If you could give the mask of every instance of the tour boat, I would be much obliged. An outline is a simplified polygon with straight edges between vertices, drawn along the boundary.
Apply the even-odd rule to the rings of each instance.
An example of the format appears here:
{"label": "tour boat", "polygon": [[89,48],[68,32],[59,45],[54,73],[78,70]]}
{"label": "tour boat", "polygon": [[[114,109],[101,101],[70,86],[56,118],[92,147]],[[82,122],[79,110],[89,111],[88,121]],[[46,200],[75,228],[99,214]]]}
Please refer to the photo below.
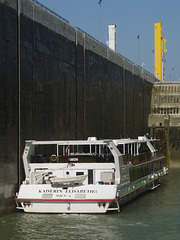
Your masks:
{"label": "tour boat", "polygon": [[165,165],[165,157],[156,150],[158,141],[143,136],[136,139],[119,139],[113,140],[109,139],[99,140],[92,136],[86,140],[56,141],[26,141],[25,148],[23,154],[23,161],[25,173],[25,178],[15,198],[17,209],[21,209],[25,212],[34,213],[105,213],[111,211],[120,211],[120,206],[143,192],[154,189],[160,185],[160,179],[169,173]]}

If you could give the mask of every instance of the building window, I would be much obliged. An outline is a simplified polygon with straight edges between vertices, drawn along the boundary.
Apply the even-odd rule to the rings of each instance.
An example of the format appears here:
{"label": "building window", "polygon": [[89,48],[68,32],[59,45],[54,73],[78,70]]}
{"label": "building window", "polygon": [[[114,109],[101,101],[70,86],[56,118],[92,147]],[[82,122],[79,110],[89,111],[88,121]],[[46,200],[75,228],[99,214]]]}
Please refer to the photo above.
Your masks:
{"label": "building window", "polygon": [[155,94],[154,99],[154,103],[158,102],[157,101],[157,96]]}
{"label": "building window", "polygon": [[168,103],[170,103],[170,96],[168,96]]}

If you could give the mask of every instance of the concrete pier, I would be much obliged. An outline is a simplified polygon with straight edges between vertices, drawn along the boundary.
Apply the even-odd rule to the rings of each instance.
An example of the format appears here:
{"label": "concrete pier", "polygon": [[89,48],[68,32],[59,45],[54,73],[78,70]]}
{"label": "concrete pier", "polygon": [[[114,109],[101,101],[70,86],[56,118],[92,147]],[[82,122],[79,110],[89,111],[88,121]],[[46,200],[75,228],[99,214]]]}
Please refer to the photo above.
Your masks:
{"label": "concrete pier", "polygon": [[150,110],[152,84],[155,80],[154,76],[111,50],[80,30],[72,26],[66,21],[47,10],[34,1],[28,0],[0,0],[0,93],[0,107],[1,111],[0,126],[0,214],[7,212],[9,208],[14,209],[13,200],[15,193],[22,178],[23,173],[21,157],[25,139],[47,140],[66,139],[85,139],[89,136],[95,136],[101,138],[135,137],[146,133],[148,126],[148,117]]}

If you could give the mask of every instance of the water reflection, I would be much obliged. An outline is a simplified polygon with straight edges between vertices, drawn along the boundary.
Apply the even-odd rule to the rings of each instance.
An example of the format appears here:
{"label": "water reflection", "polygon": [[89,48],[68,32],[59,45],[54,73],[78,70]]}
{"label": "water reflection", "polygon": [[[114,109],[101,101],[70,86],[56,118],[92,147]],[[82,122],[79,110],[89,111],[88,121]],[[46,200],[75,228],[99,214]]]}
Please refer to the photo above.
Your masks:
{"label": "water reflection", "polygon": [[180,217],[180,190],[180,168],[176,169],[170,169],[169,174],[162,182],[161,187],[153,191],[147,193],[128,204],[121,209],[121,213],[112,213],[103,215],[75,214],[70,215],[62,214],[33,214],[17,213],[0,218],[0,236],[7,240],[35,240],[47,239],[49,240],[60,239],[64,240],[69,239],[77,239],[81,240],[86,239],[107,240],[105,239],[122,240],[128,240],[135,239],[142,240],[146,239],[171,240],[180,239],[180,225],[179,221]]}
{"label": "water reflection", "polygon": [[42,215],[36,214],[22,214],[18,216],[18,220],[15,224],[16,231],[16,235],[14,235],[12,239],[51,239],[94,239],[92,238],[99,239],[116,239],[116,229],[112,225],[109,229],[107,222],[108,218],[104,218],[103,216],[93,215],[80,215],[76,214],[70,215],[52,215],[40,214]]}

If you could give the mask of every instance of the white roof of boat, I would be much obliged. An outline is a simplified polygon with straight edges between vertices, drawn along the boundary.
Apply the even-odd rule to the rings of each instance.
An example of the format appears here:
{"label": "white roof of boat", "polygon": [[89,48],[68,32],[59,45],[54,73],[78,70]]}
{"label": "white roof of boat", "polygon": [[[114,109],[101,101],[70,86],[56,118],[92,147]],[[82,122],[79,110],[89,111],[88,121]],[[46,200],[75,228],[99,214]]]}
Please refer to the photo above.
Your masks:
{"label": "white roof of boat", "polygon": [[[116,145],[119,144],[124,144],[139,143],[146,142],[146,140],[144,139],[129,139],[131,138],[123,139],[111,139],[95,140],[93,137],[92,139],[86,140],[69,140],[51,141],[53,140],[48,141],[44,141],[28,140],[25,142],[30,142],[34,145],[103,145],[110,141],[113,141]],[[149,139],[149,141],[154,141],[154,139]]]}
{"label": "white roof of boat", "polygon": [[56,145],[90,145],[95,144],[93,145],[101,144],[105,144],[105,141],[101,140],[92,141],[82,140],[68,140],[52,141],[39,141],[34,140],[30,141],[25,141],[28,142],[32,142],[33,145],[49,145],[47,144]]}

